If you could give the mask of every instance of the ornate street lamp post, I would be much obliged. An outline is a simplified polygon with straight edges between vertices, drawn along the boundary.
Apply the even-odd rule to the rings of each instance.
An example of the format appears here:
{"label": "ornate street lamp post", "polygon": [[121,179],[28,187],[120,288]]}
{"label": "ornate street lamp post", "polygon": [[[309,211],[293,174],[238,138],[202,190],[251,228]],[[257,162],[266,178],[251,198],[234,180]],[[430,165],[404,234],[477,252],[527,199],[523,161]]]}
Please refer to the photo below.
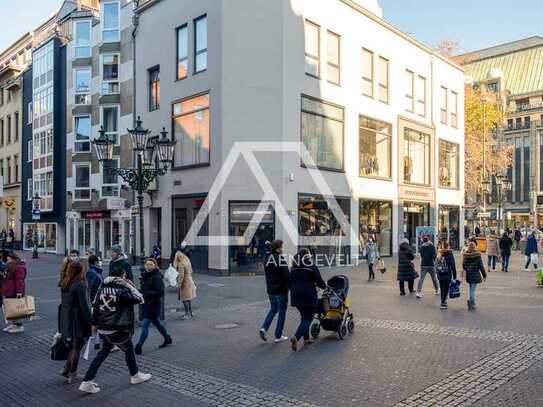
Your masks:
{"label": "ornate street lamp post", "polygon": [[[498,234],[501,230],[501,225],[503,217],[503,205],[507,198],[507,194],[511,189],[511,182],[506,175],[499,174],[496,176],[497,196],[497,218]],[[505,230],[505,223],[504,228]]]}
{"label": "ornate street lamp post", "polygon": [[39,258],[38,249],[38,221],[40,218],[41,212],[41,198],[36,191],[36,193],[32,199],[32,217],[34,221],[33,240],[33,251],[32,258],[36,259]]}
{"label": "ornate street lamp post", "polygon": [[139,214],[140,254],[140,261],[144,261],[145,257],[144,239],[143,208],[144,193],[148,191],[150,184],[160,176],[165,175],[172,162],[176,142],[169,139],[167,131],[163,128],[160,136],[150,136],[151,131],[143,128],[141,120],[138,116],[135,129],[127,130],[130,136],[133,151],[135,155],[136,163],[135,168],[116,168],[110,165],[113,155],[113,141],[107,136],[102,126],[99,137],[92,141],[99,161],[103,165],[103,169],[121,177],[135,191],[138,204]]}

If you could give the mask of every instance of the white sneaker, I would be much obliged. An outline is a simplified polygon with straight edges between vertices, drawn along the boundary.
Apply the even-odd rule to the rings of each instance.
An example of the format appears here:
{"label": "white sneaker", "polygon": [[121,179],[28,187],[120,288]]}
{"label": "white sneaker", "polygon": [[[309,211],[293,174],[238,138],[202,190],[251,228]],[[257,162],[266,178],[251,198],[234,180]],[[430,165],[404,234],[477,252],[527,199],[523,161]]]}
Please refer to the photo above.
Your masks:
{"label": "white sneaker", "polygon": [[418,291],[416,293],[416,297],[420,299],[421,297],[422,299],[422,293]]}
{"label": "white sneaker", "polygon": [[18,326],[14,325],[6,332],[14,334],[16,333],[20,333],[24,332],[24,327],[21,325]]}
{"label": "white sneaker", "polygon": [[91,381],[84,381],[80,384],[79,389],[80,391],[92,394],[96,394],[96,393],[100,392],[100,389],[96,383]]}
{"label": "white sneaker", "polygon": [[138,372],[137,374],[131,377],[131,384],[135,385],[138,384],[143,383],[151,379],[152,375],[150,374],[149,374]]}
{"label": "white sneaker", "polygon": [[266,330],[263,328],[262,327],[259,331],[259,335],[262,341],[266,342],[267,341],[266,334]]}
{"label": "white sneaker", "polygon": [[116,345],[111,349],[111,353],[120,351],[121,349]]}
{"label": "white sneaker", "polygon": [[440,291],[438,290],[436,290],[435,293],[436,296],[439,296],[440,295]]}
{"label": "white sneaker", "polygon": [[13,328],[15,326],[12,324],[8,324],[4,329],[3,327],[3,332],[7,332]]}
{"label": "white sneaker", "polygon": [[279,343],[284,342],[289,340],[289,338],[285,336],[282,336],[279,338],[274,339],[274,343]]}

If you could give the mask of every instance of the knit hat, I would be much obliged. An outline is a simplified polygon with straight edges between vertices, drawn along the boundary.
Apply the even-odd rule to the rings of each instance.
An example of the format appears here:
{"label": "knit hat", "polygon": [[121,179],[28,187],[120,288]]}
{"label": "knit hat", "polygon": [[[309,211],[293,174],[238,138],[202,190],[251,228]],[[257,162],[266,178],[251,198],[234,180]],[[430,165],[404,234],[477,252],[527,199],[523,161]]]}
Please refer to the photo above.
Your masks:
{"label": "knit hat", "polygon": [[121,246],[119,245],[114,245],[111,247],[111,251],[118,254],[123,254],[123,250]]}

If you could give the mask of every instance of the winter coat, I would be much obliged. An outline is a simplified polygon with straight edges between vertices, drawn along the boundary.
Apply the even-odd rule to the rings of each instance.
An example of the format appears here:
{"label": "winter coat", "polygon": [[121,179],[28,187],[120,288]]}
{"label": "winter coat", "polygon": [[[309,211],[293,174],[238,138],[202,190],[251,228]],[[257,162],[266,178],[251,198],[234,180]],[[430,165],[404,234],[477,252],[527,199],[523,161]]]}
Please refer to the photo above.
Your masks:
{"label": "winter coat", "polygon": [[102,269],[96,266],[90,266],[88,270],[85,275],[86,280],[87,284],[87,290],[89,295],[89,299],[91,303],[94,301],[97,292],[99,288],[102,283],[103,278],[102,277]]}
{"label": "winter coat", "polygon": [[530,235],[527,240],[525,252],[525,255],[530,256],[531,254],[538,253],[538,246],[536,237],[534,235]]}
{"label": "winter coat", "polygon": [[417,279],[418,275],[415,270],[413,262],[415,256],[413,248],[406,242],[399,245],[398,262],[398,275],[397,277],[398,281],[407,281]]}
{"label": "winter coat", "polygon": [[62,290],[61,295],[62,300],[61,302],[59,320],[59,331],[62,335],[64,339],[83,339],[91,336],[91,313],[87,295],[87,290],[84,284],[80,281],[75,281],[68,290]]}
{"label": "winter coat", "polygon": [[313,264],[306,266],[303,263],[299,265],[293,265],[291,268],[289,282],[289,286],[291,294],[291,304],[293,307],[312,308],[316,308],[318,300],[316,286],[322,289],[326,289],[326,285],[322,278],[319,270],[317,266]]}
{"label": "winter coat", "polygon": [[289,272],[286,258],[277,252],[276,253],[270,254],[267,259],[265,265],[265,271],[266,289],[268,295],[287,295],[289,287]]}
{"label": "winter coat", "polygon": [[468,252],[464,253],[463,258],[463,262],[462,266],[465,271],[466,275],[466,282],[470,284],[478,284],[482,282],[484,277],[486,280],[486,273],[483,262],[481,256],[479,252],[475,251],[476,252]]}
{"label": "winter coat", "polygon": [[430,267],[434,266],[437,255],[435,245],[429,241],[422,244],[419,251],[421,258],[421,267]]}
{"label": "winter coat", "polygon": [[141,275],[140,282],[141,280],[141,286],[140,291],[144,298],[144,303],[141,308],[141,319],[158,319],[160,316],[161,306],[164,295],[164,285],[162,272],[158,268],[151,271],[144,271]]}
{"label": "winter coat", "polygon": [[173,264],[179,274],[177,279],[178,293],[178,299],[182,301],[188,301],[193,299],[197,297],[197,288],[193,279],[193,273],[192,266],[190,260],[186,258],[179,264]]}
{"label": "winter coat", "polygon": [[108,331],[119,331],[123,330],[133,332],[135,320],[134,313],[134,304],[144,304],[143,295],[136,289],[130,281],[117,277],[107,277],[98,291],[96,298],[93,304],[92,315],[92,322],[99,330]]}
{"label": "winter coat", "polygon": [[379,260],[380,256],[377,246],[375,243],[368,243],[365,248],[367,261],[368,264],[374,264]]}
{"label": "winter coat", "polygon": [[446,265],[449,273],[445,274],[440,273],[436,273],[437,277],[439,281],[451,281],[452,279],[456,280],[457,276],[455,260],[452,250],[448,249],[449,250],[440,250],[440,257],[444,259]]}
{"label": "winter coat", "polygon": [[498,256],[498,242],[496,238],[492,236],[487,238],[487,242],[486,253],[489,256]]}
{"label": "winter coat", "polygon": [[510,256],[513,243],[513,241],[509,236],[505,236],[499,239],[499,248],[503,256]]}
{"label": "winter coat", "polygon": [[27,271],[26,266],[24,262],[16,262],[12,261],[7,263],[7,272],[6,277],[2,283],[2,294],[4,298],[15,298],[19,295],[24,297],[26,294],[26,289],[25,280],[27,275]]}
{"label": "winter coat", "polygon": [[521,230],[515,230],[514,235],[514,240],[518,242],[519,241],[521,240],[522,236],[521,232],[519,231]]}
{"label": "winter coat", "polygon": [[122,255],[124,256],[120,256],[118,259],[110,261],[109,269],[109,273],[111,276],[112,271],[122,270],[126,272],[126,276],[130,281],[134,281],[132,270],[132,268],[130,264],[126,255]]}

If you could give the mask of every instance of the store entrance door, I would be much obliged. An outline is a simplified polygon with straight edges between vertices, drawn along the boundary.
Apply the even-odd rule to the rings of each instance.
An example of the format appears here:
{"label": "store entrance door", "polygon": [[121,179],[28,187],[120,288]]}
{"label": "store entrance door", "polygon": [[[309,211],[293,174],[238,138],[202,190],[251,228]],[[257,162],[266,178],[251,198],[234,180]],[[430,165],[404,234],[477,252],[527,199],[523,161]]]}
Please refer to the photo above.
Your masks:
{"label": "store entrance door", "polygon": [[409,202],[405,201],[403,209],[403,231],[404,237],[408,239],[411,245],[415,247],[417,243],[416,234],[416,228],[419,226],[429,226],[429,212],[430,208],[428,203]]}

